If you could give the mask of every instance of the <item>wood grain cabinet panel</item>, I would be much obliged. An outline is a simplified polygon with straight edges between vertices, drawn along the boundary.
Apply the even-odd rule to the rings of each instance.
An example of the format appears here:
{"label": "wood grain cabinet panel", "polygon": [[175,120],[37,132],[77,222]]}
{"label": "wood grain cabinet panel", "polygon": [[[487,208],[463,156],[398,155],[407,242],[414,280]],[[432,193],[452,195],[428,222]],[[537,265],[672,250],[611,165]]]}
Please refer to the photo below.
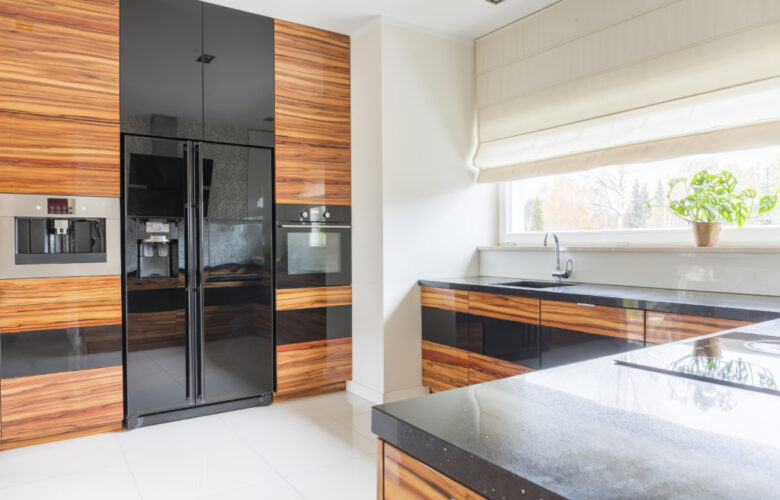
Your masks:
{"label": "wood grain cabinet panel", "polygon": [[47,193],[69,195],[119,196],[119,0],[18,0],[0,4],[0,120],[4,124],[0,129],[0,192],[29,193]]}
{"label": "wood grain cabinet panel", "polygon": [[441,500],[484,500],[484,497],[414,458],[384,441],[377,449],[383,454],[376,458],[381,465],[381,476],[378,480],[379,491],[377,496],[381,500],[408,500],[412,499]]}
{"label": "wood grain cabinet panel", "polygon": [[120,426],[123,418],[123,370],[121,366],[110,367],[6,379],[2,380],[0,387],[0,417],[2,421],[2,440],[0,447],[12,447],[15,441],[34,439],[64,437],[92,428],[104,427],[108,425]]}
{"label": "wood grain cabinet panel", "polygon": [[516,296],[476,292],[469,292],[469,313],[475,315],[490,317],[512,321],[538,324],[540,315],[540,300],[536,299]]}
{"label": "wood grain cabinet panel", "polygon": [[52,303],[121,300],[121,276],[90,276],[88,277],[45,278],[18,279],[0,280],[0,306],[20,306]]}
{"label": "wood grain cabinet panel", "polygon": [[447,289],[423,286],[421,289],[421,302],[423,307],[430,307],[458,312],[467,313],[469,309],[469,292],[460,290]]}
{"label": "wood grain cabinet panel", "polygon": [[751,322],[711,317],[705,317],[673,313],[646,311],[646,341],[650,343],[661,344],[695,337],[750,325]]}
{"label": "wood grain cabinet panel", "polygon": [[88,302],[35,304],[31,305],[0,306],[0,333],[47,330],[51,330],[74,327],[81,327],[118,324],[122,322],[121,300]]}
{"label": "wood grain cabinet panel", "polygon": [[348,338],[336,339],[277,346],[276,364],[277,372],[277,390],[273,398],[278,401],[324,393],[345,390],[346,383],[352,376],[352,339]]}
{"label": "wood grain cabinet panel", "polygon": [[283,21],[275,20],[275,60],[276,203],[351,205],[350,47],[350,37]]}
{"label": "wood grain cabinet panel", "polygon": [[469,384],[469,353],[463,350],[428,341],[422,340],[422,375],[423,385],[428,386],[433,393],[466,386]]}
{"label": "wood grain cabinet panel", "polygon": [[301,289],[280,289],[276,291],[276,311],[340,306],[351,305],[352,301],[352,293],[351,286],[334,286],[330,287],[305,288]]}
{"label": "wood grain cabinet panel", "polygon": [[471,352],[468,357],[468,384],[477,384],[523,374],[535,371],[531,368],[492,357]]}
{"label": "wood grain cabinet panel", "polygon": [[644,311],[640,310],[545,300],[541,300],[541,325],[550,327],[616,337],[635,341],[644,342]]}

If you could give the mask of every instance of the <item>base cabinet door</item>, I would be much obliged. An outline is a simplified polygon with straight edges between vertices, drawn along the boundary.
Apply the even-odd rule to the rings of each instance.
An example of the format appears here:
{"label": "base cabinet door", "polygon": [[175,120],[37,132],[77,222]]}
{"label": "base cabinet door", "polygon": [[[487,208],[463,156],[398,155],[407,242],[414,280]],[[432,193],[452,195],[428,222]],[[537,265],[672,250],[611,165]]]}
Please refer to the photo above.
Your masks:
{"label": "base cabinet door", "polygon": [[539,369],[540,341],[539,325],[474,315],[469,316],[469,384],[480,383],[525,373]]}
{"label": "base cabinet door", "polygon": [[430,388],[431,393],[439,392],[469,385],[469,355],[467,351],[423,340],[422,345],[422,371],[423,385]]}
{"label": "base cabinet door", "polygon": [[635,341],[597,334],[549,327],[541,327],[541,368],[545,369],[629,351],[644,348],[644,342]]}

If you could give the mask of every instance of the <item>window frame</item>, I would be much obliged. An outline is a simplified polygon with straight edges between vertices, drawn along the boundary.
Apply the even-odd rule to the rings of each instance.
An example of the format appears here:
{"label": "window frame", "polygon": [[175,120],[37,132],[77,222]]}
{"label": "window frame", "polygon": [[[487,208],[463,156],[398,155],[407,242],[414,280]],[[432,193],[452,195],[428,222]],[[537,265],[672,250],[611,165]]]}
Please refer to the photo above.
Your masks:
{"label": "window frame", "polygon": [[[695,248],[691,228],[682,228],[597,230],[551,230],[558,235],[562,245],[571,246],[614,248],[639,247],[668,247],[676,250],[685,247]],[[543,247],[544,236],[548,231],[509,232],[508,228],[512,227],[512,209],[511,182],[501,182],[499,186],[498,207],[499,245],[531,247]],[[746,226],[742,228],[723,226],[720,239],[722,247],[768,248],[777,247],[780,253],[780,225],[770,225],[768,226]]]}

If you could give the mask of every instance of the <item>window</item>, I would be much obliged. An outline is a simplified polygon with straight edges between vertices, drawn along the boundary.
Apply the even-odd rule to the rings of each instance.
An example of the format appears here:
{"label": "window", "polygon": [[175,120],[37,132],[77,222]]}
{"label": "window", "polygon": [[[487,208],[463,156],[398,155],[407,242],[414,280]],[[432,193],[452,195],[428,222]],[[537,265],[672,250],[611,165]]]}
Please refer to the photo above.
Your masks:
{"label": "window", "polygon": [[[643,164],[610,166],[579,172],[513,181],[505,184],[502,200],[501,243],[540,243],[540,232],[549,231],[569,232],[567,243],[571,245],[670,244],[690,242],[689,224],[671,213],[664,207],[668,181],[676,177],[689,177],[704,169],[716,174],[724,169],[733,172],[739,181],[738,190],[750,187],[758,191],[758,198],[780,187],[780,147],[688,157]],[[728,228],[724,230],[723,243],[770,243],[768,230],[780,233],[780,207],[758,218],[749,220],[739,233]],[[685,189],[679,185],[675,190],[676,195]]]}

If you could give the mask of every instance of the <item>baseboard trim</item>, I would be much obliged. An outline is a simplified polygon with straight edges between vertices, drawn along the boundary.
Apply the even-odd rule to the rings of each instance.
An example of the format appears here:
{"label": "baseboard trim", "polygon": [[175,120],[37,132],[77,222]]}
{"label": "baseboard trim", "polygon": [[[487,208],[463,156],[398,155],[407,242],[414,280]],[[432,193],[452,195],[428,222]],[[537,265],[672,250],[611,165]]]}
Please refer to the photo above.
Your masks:
{"label": "baseboard trim", "polygon": [[347,392],[354,394],[375,404],[381,404],[393,402],[429,394],[429,387],[421,386],[383,393],[351,380],[347,382],[346,388]]}

